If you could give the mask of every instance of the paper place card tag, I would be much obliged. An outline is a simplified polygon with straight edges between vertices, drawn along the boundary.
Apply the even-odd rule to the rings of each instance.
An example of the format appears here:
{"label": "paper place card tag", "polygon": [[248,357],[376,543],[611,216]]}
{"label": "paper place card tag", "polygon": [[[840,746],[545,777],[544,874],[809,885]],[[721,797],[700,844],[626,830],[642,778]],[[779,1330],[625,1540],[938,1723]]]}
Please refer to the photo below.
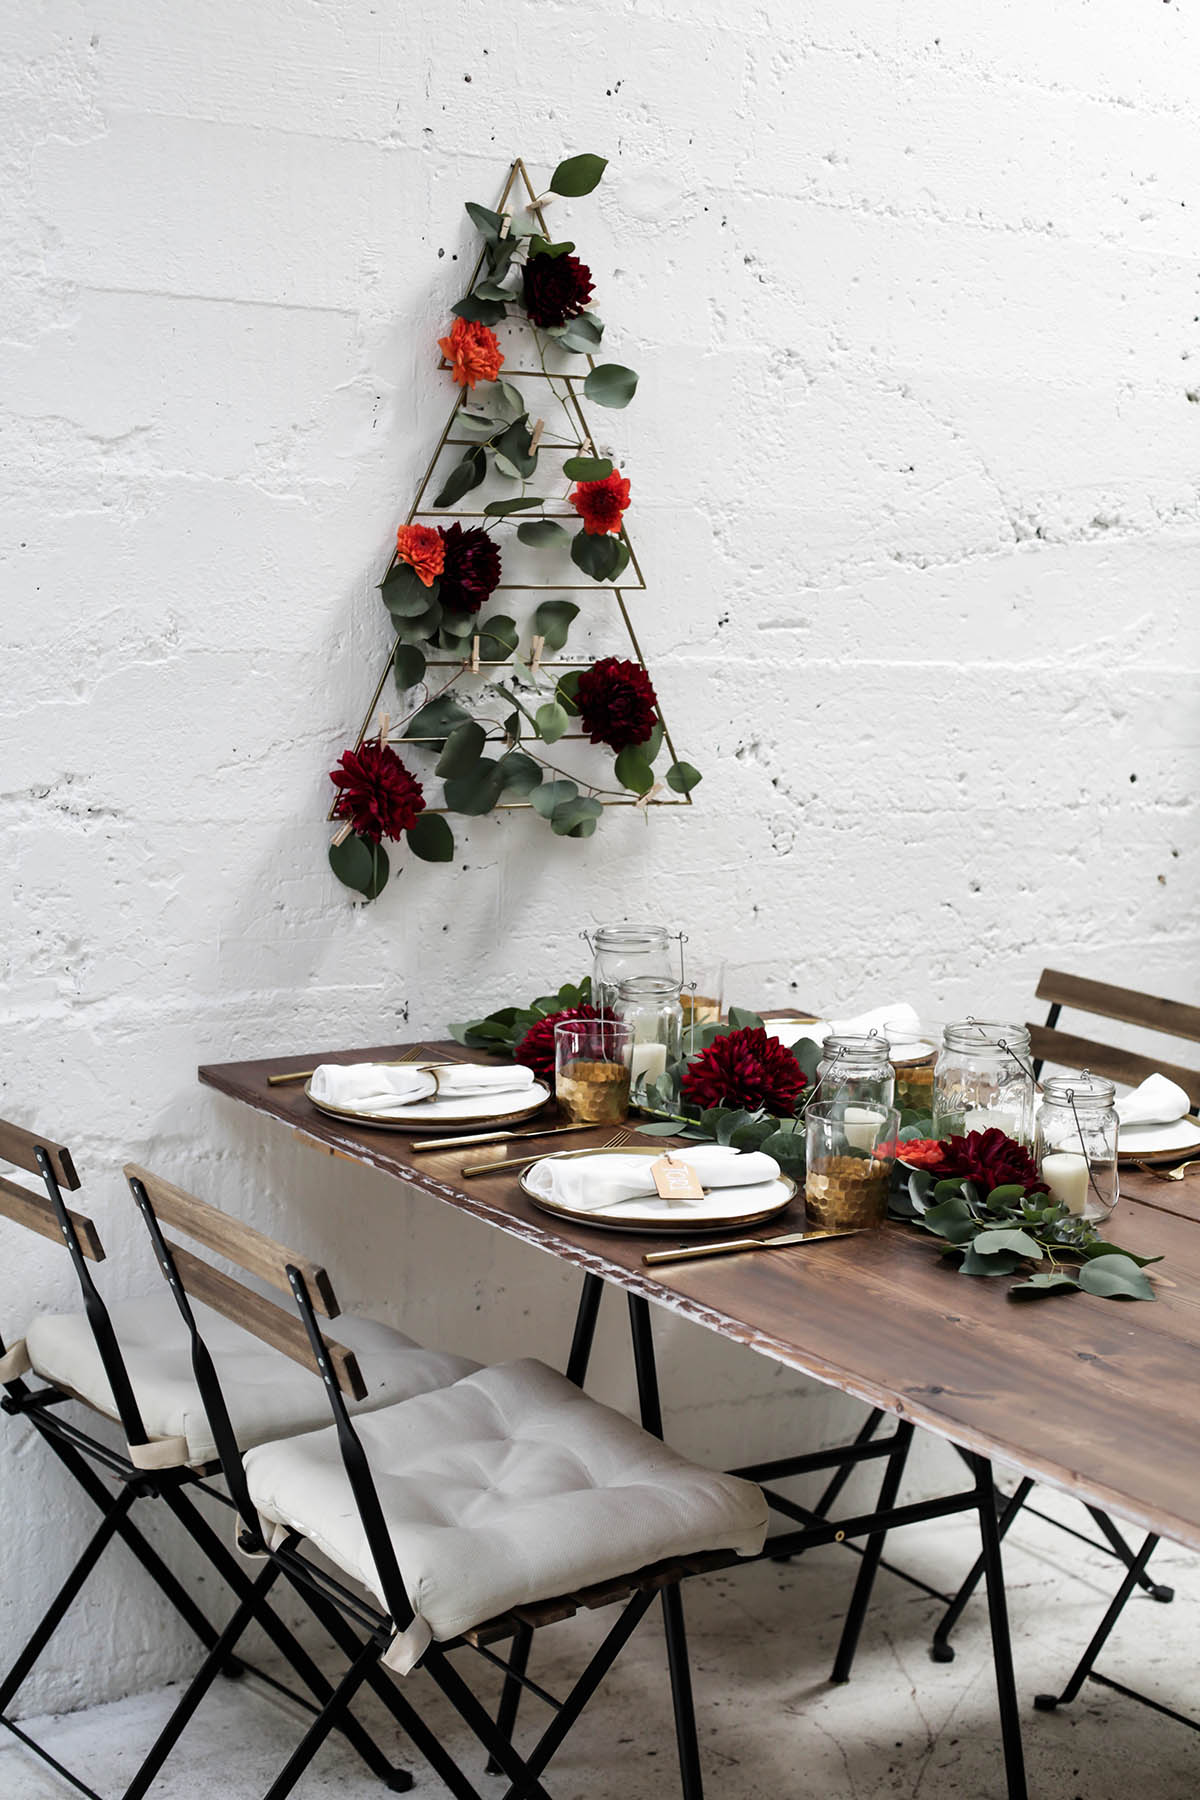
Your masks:
{"label": "paper place card tag", "polygon": [[652,1163],[650,1172],[659,1196],[669,1200],[690,1200],[704,1198],[705,1191],[695,1171],[689,1164],[673,1160],[669,1153]]}

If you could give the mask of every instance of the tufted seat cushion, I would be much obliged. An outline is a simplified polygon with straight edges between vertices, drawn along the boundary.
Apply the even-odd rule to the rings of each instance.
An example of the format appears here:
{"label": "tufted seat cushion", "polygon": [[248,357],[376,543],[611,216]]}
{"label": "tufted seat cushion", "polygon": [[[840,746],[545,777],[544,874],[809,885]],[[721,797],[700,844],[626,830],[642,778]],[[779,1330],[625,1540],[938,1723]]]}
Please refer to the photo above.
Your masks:
{"label": "tufted seat cushion", "polygon": [[[190,1339],[172,1296],[165,1288],[161,1294],[114,1304],[109,1310],[147,1432],[152,1439],[185,1439],[187,1463],[196,1465],[216,1460],[216,1450],[192,1371]],[[212,1355],[238,1441],[243,1448],[292,1433],[313,1431],[329,1422],[329,1404],[321,1379],[207,1306],[193,1302],[198,1327]],[[400,1332],[374,1320],[339,1317],[328,1335],[356,1352],[370,1393],[354,1410],[383,1407],[456,1381],[478,1366],[468,1359],[424,1349]],[[26,1334],[26,1350],[34,1372],[70,1392],[114,1420],[117,1413],[92,1332],[84,1313],[38,1315]]]}
{"label": "tufted seat cushion", "polygon": [[[414,1653],[393,1667],[410,1667],[431,1636],[444,1641],[506,1610],[625,1575],[666,1558],[728,1548],[746,1556],[761,1549],[767,1526],[766,1498],[755,1484],[697,1466],[534,1359],[482,1369],[451,1386],[373,1413],[356,1421],[416,1620],[408,1636]],[[245,1458],[250,1494],[264,1521],[299,1532],[386,1605],[332,1427],[291,1441],[262,1444]]]}

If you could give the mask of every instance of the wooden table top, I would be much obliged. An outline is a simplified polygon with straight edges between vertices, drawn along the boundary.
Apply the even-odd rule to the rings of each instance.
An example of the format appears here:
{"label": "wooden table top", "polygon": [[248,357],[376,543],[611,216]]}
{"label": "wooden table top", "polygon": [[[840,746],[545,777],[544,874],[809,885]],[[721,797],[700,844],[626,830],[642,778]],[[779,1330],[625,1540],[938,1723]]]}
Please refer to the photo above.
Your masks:
{"label": "wooden table top", "polygon": [[[910,1227],[891,1223],[879,1233],[767,1253],[749,1253],[647,1270],[641,1254],[672,1241],[572,1224],[537,1211],[509,1173],[462,1179],[462,1162],[484,1157],[484,1148],[413,1154],[409,1134],[345,1124],[320,1113],[304,1096],[302,1083],[270,1088],[267,1076],[324,1062],[397,1058],[407,1046],[391,1045],[201,1067],[200,1080],[257,1112],[282,1121],[315,1147],[379,1169],[528,1243],[832,1386],[1200,1551],[1200,1172],[1177,1184],[1126,1171],[1111,1235],[1125,1248],[1166,1257],[1156,1302],[1116,1302],[1082,1294],[1019,1302],[1006,1298],[1009,1281],[962,1277],[941,1261],[934,1240]],[[766,1237],[803,1224],[802,1202],[757,1230]],[[450,1059],[489,1061],[448,1043],[430,1047]],[[581,1133],[565,1142],[574,1149],[593,1141]]]}

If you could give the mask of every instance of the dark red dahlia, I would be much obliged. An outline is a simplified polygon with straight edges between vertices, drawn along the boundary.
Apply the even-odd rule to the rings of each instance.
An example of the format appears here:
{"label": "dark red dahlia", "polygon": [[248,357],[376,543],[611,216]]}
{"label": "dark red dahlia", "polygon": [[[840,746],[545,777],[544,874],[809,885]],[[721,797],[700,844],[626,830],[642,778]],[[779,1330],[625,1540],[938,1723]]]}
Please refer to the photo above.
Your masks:
{"label": "dark red dahlia", "polygon": [[732,1106],[754,1111],[760,1108],[778,1116],[792,1115],[797,1098],[808,1083],[792,1052],[760,1027],[739,1029],[717,1037],[710,1046],[689,1062],[680,1081],[683,1098],[698,1107]]}
{"label": "dark red dahlia", "polygon": [[500,552],[487,531],[480,527],[464,528],[457,521],[449,527],[438,527],[445,550],[438,597],[444,609],[460,613],[476,613],[499,583],[501,571]]}
{"label": "dark red dahlia", "polygon": [[356,833],[377,845],[382,837],[394,841],[413,824],[425,805],[421,783],[411,774],[391,747],[366,740],[357,751],[346,750],[329,776],[339,790],[333,817],[350,820]]}
{"label": "dark red dahlia", "polygon": [[1021,1185],[1027,1192],[1045,1193],[1049,1191],[1045,1184],[1039,1181],[1036,1161],[1029,1151],[998,1128],[993,1127],[982,1133],[972,1132],[964,1136],[952,1136],[941,1144],[942,1156],[938,1163],[927,1162],[924,1166],[940,1179],[955,1178],[968,1179],[978,1184],[985,1194],[1000,1186],[1011,1184]]}
{"label": "dark red dahlia", "polygon": [[568,254],[553,256],[543,253],[528,258],[523,270],[523,297],[526,313],[533,324],[543,327],[560,326],[584,311],[593,292],[590,270],[575,257]]}
{"label": "dark red dahlia", "polygon": [[532,1069],[537,1076],[553,1085],[555,1074],[555,1057],[554,1028],[556,1024],[576,1019],[591,1019],[601,1016],[589,1003],[573,1008],[569,1008],[547,1015],[532,1026],[518,1044],[513,1052],[514,1060]]}
{"label": "dark red dahlia", "polygon": [[583,729],[592,743],[604,743],[616,751],[646,742],[658,721],[656,695],[645,669],[633,661],[608,656],[596,662],[580,676],[576,697]]}

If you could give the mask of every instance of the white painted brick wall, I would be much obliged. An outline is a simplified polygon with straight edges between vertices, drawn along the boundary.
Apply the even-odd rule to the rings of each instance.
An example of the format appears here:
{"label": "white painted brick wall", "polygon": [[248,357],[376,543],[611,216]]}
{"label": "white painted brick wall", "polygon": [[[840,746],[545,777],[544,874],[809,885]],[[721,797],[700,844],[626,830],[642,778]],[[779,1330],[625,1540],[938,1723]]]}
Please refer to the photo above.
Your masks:
{"label": "white painted brick wall", "polygon": [[[556,4],[153,6],[138,0],[31,0],[0,18],[0,420],[4,650],[1,1109],[71,1139],[113,1256],[105,1272],[112,1293],[152,1288],[117,1170],[132,1153],[335,1261],[344,1289],[428,1337],[486,1356],[565,1344],[573,1283],[554,1263],[247,1122],[194,1084],[197,1061],[423,1031],[579,970],[578,928],[627,911],[662,915],[731,957],[737,993],[843,1007],[903,993],[934,1012],[1024,1010],[1043,962],[1196,997],[1198,464],[1200,135],[1193,98],[1200,28],[1183,5],[867,0],[862,5]],[[387,637],[373,586],[449,400],[432,351],[472,250],[462,200],[492,201],[514,152],[541,170],[581,148],[613,158],[599,194],[559,212],[593,270],[613,355],[642,371],[638,404],[606,421],[634,487],[631,527],[651,585],[637,617],[679,743],[707,774],[693,813],[608,817],[592,842],[562,845],[514,817],[473,824],[452,870],[409,866],[375,908],[355,910],[324,868],[326,773],[357,721]],[[723,1458],[835,1430],[839,1405],[759,1360],[665,1320],[667,1399],[680,1441]],[[190,1654],[161,1608],[118,1603],[131,1576],[116,1558],[29,1696],[33,1705],[75,1705],[177,1674]],[[8,1549],[0,1619],[6,1661],[85,1529],[78,1504],[25,1432],[6,1424],[0,1483]],[[30,1299],[73,1303],[62,1255],[5,1229],[0,1321],[17,1331]],[[629,1398],[618,1307],[605,1320],[603,1392]]]}

